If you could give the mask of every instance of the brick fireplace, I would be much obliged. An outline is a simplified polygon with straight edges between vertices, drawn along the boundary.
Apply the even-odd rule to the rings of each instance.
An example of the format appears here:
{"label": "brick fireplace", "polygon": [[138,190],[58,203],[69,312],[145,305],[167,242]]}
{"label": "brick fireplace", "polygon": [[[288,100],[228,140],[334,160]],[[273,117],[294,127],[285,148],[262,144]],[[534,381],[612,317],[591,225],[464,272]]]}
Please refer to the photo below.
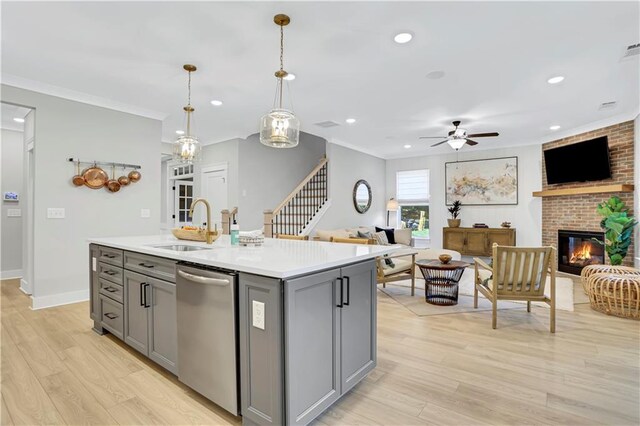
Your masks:
{"label": "brick fireplace", "polygon": [[[582,231],[596,233],[601,233],[600,222],[601,218],[596,211],[597,205],[615,195],[625,202],[631,213],[635,215],[633,211],[634,203],[634,192],[624,193],[606,193],[556,196],[542,198],[542,245],[552,245],[559,248],[559,231]],[[607,135],[611,159],[611,179],[595,182],[581,182],[553,185],[547,185],[544,157],[542,163],[542,189],[546,190],[566,188],[576,188],[612,184],[634,184],[634,121],[629,121],[543,144],[542,151],[554,148],[588,140]],[[632,267],[636,243],[632,241],[628,254],[623,263]],[[608,263],[606,256],[604,261]]]}

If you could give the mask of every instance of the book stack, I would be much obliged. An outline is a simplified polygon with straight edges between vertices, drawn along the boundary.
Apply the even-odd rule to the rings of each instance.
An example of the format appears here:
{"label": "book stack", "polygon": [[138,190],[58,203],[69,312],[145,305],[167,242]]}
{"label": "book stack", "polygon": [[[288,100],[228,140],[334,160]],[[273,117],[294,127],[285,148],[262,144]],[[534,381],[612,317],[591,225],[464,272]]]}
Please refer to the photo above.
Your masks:
{"label": "book stack", "polygon": [[474,223],[473,226],[473,228],[488,228],[488,225],[487,225],[483,223]]}

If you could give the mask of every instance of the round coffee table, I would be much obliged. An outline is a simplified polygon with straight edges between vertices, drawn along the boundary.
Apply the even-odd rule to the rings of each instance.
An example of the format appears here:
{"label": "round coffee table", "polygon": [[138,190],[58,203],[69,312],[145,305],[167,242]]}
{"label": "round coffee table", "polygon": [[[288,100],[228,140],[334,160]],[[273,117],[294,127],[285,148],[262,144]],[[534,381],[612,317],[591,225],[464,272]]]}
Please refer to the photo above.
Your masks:
{"label": "round coffee table", "polygon": [[425,280],[425,296],[426,302],[434,305],[445,306],[456,305],[458,302],[458,283],[465,270],[471,264],[460,261],[451,261],[445,264],[437,260],[430,260],[417,260],[415,263],[420,269]]}

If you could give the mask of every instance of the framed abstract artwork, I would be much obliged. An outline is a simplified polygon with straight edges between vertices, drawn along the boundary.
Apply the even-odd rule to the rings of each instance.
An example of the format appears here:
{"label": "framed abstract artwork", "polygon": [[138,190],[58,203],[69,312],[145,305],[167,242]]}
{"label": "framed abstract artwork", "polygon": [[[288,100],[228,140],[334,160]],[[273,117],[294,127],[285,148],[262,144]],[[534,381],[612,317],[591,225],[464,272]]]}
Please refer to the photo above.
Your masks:
{"label": "framed abstract artwork", "polygon": [[497,158],[445,163],[446,205],[450,205],[456,200],[460,200],[463,205],[518,205],[518,157],[505,157]]}

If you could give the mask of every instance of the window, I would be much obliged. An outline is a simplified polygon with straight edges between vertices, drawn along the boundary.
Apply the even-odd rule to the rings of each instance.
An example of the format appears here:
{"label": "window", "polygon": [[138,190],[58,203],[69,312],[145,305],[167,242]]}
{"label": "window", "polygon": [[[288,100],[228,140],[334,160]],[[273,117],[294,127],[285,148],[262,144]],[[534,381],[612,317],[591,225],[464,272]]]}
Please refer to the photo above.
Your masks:
{"label": "window", "polygon": [[429,170],[413,170],[411,171],[401,171],[397,172],[396,179],[397,184],[396,193],[396,198],[399,204],[398,217],[400,228],[412,228],[412,234],[414,238],[429,239]]}

